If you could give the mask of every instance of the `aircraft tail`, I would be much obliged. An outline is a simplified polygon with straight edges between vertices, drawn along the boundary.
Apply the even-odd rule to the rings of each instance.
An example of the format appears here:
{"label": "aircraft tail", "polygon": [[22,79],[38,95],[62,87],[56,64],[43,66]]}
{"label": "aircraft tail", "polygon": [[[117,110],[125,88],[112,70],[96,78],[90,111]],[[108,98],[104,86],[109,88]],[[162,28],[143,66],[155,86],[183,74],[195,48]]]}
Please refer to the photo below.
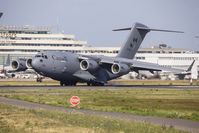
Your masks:
{"label": "aircraft tail", "polygon": [[2,17],[3,13],[4,12],[0,12],[0,19]]}
{"label": "aircraft tail", "polygon": [[121,48],[117,56],[118,57],[130,59],[133,59],[136,53],[142,42],[145,37],[146,34],[151,31],[156,31],[171,32],[182,33],[184,32],[177,31],[165,30],[153,29],[149,28],[146,26],[140,23],[136,23],[131,27],[133,28],[130,28],[116,29],[112,31],[117,31],[130,30],[130,33],[127,39],[124,44]]}
{"label": "aircraft tail", "polygon": [[192,73],[192,69],[195,62],[195,60],[193,60],[193,61],[186,71],[179,73],[178,73],[174,75],[178,75],[179,79],[181,79],[181,80],[185,78],[186,75],[191,75]]}
{"label": "aircraft tail", "polygon": [[193,60],[193,61],[189,67],[186,71],[186,72],[190,72],[191,71],[193,66],[195,62],[195,60]]}
{"label": "aircraft tail", "polygon": [[3,66],[6,67],[4,66],[9,66],[10,64],[10,55],[8,54],[6,59],[4,59],[4,60]]}

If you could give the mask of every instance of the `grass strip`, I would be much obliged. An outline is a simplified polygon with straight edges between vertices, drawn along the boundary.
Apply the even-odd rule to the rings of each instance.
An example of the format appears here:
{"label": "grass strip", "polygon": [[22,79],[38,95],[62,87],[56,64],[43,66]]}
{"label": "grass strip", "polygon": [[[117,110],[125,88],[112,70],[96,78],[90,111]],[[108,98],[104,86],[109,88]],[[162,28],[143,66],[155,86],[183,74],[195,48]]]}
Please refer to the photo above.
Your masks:
{"label": "grass strip", "polygon": [[70,103],[69,101],[70,97],[74,95],[78,95],[81,99],[80,107],[84,109],[88,109],[109,112],[121,112],[135,114],[140,115],[161,116],[159,117],[176,118],[185,119],[199,121],[199,90],[192,90],[188,89],[184,90],[178,89],[125,89],[119,88],[115,89],[114,87],[110,89],[99,88],[97,89],[83,89],[76,87],[78,88],[56,89],[19,89],[15,90],[11,89],[0,90],[0,96],[28,101],[32,102],[52,105],[59,106],[70,107]]}
{"label": "grass strip", "polygon": [[172,127],[158,126],[153,125],[141,122],[132,122],[117,120],[113,120],[109,118],[99,117],[87,115],[77,114],[71,113],[69,114],[57,111],[35,110],[31,110],[19,108],[12,106],[11,106],[0,104],[0,132],[3,133],[5,132],[10,133],[18,133],[35,132],[39,133],[50,132],[57,132],[61,133],[70,132],[80,132],[84,133],[93,132],[102,133],[100,132],[109,133],[121,132],[128,133],[141,133],[145,132],[150,133],[181,133],[182,131],[177,130]]}

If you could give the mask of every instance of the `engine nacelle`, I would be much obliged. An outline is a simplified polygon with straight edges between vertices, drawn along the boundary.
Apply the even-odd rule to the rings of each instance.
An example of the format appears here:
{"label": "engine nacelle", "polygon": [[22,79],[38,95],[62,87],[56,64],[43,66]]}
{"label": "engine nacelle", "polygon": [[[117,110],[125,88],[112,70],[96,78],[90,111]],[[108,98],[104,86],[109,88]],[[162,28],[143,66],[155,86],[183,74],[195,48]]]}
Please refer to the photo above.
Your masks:
{"label": "engine nacelle", "polygon": [[130,72],[130,69],[128,65],[124,64],[122,64],[114,63],[111,67],[111,72],[114,74],[126,74]]}
{"label": "engine nacelle", "polygon": [[21,59],[13,60],[11,63],[11,65],[15,72],[16,71],[25,71],[27,69],[26,64],[26,59],[19,58]]}
{"label": "engine nacelle", "polygon": [[81,70],[92,72],[98,69],[99,66],[97,62],[93,60],[83,60],[80,62],[80,66]]}
{"label": "engine nacelle", "polygon": [[32,59],[27,59],[26,62],[26,66],[29,70],[30,69],[32,68]]}

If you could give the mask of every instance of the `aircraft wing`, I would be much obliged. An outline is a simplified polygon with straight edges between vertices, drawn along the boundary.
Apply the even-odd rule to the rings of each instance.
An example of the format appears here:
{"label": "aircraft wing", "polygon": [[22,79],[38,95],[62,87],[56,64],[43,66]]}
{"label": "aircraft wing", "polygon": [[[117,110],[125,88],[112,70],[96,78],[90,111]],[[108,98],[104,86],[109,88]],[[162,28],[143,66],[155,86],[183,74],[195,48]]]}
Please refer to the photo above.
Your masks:
{"label": "aircraft wing", "polygon": [[93,56],[89,55],[79,55],[78,59],[81,61],[81,60],[85,60],[89,59],[94,60],[98,62],[102,59],[104,58],[104,56],[98,55],[91,55]]}
{"label": "aircraft wing", "polygon": [[142,70],[147,70],[152,72],[155,71],[167,71],[177,73],[182,73],[184,70],[172,68],[171,67],[167,67],[161,66],[157,64],[144,62],[133,60],[131,63],[131,70],[135,71]]}
{"label": "aircraft wing", "polygon": [[171,67],[167,67],[161,66],[157,64],[145,62],[133,60],[131,59],[128,59],[120,58],[116,61],[115,62],[127,64],[129,67],[130,65],[131,71],[146,70],[151,71],[149,72],[158,71],[167,71],[176,73],[180,73],[184,72],[184,70],[172,68]]}
{"label": "aircraft wing", "polygon": [[156,71],[166,71],[176,73],[181,73],[185,72],[185,70],[177,69],[169,67],[164,67],[157,64],[145,62],[137,61],[132,59],[120,58],[116,58],[101,56],[91,56],[85,55],[87,56],[81,56],[80,59],[89,59],[94,60],[100,64],[98,65],[109,64],[115,64],[113,63],[122,64],[126,64],[130,67],[131,71],[135,71],[137,72],[139,70],[147,70],[151,72]]}

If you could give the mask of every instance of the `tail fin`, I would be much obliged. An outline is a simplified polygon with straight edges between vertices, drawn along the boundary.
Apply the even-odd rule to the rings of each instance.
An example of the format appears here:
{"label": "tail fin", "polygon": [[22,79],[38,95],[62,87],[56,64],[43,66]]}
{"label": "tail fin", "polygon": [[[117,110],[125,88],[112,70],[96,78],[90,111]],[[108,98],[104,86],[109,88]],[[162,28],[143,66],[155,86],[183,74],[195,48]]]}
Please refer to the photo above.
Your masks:
{"label": "tail fin", "polygon": [[3,65],[5,66],[9,66],[10,64],[10,55],[8,54],[6,59],[4,59]]}
{"label": "tail fin", "polygon": [[186,72],[190,72],[191,71],[193,66],[195,62],[195,61],[194,59],[192,63],[186,71]]}
{"label": "tail fin", "polygon": [[[179,79],[184,79],[186,75],[191,75],[192,73],[192,69],[195,62],[195,60],[194,60],[186,71],[179,73],[178,73],[174,75],[178,75]],[[196,73],[197,73],[197,72],[196,71]]]}
{"label": "tail fin", "polygon": [[[150,31],[147,26],[144,25],[139,23],[135,23],[132,27],[132,28],[117,29],[113,31],[129,30],[131,30],[129,35],[126,41],[120,50],[118,55],[116,56],[119,57],[131,59],[134,58],[135,55],[146,34]],[[140,29],[137,27],[146,28],[144,29]]]}
{"label": "tail fin", "polygon": [[144,25],[140,23],[136,23],[131,27],[133,28],[127,28],[112,30],[115,31],[120,31],[127,30],[131,30],[129,35],[123,46],[121,48],[117,56],[118,57],[124,58],[133,59],[144,38],[147,33],[151,31],[158,31],[171,32],[182,33],[184,32],[177,31],[163,30],[155,29],[151,29]]}
{"label": "tail fin", "polygon": [[4,12],[0,12],[0,19],[2,17],[3,13]]}

